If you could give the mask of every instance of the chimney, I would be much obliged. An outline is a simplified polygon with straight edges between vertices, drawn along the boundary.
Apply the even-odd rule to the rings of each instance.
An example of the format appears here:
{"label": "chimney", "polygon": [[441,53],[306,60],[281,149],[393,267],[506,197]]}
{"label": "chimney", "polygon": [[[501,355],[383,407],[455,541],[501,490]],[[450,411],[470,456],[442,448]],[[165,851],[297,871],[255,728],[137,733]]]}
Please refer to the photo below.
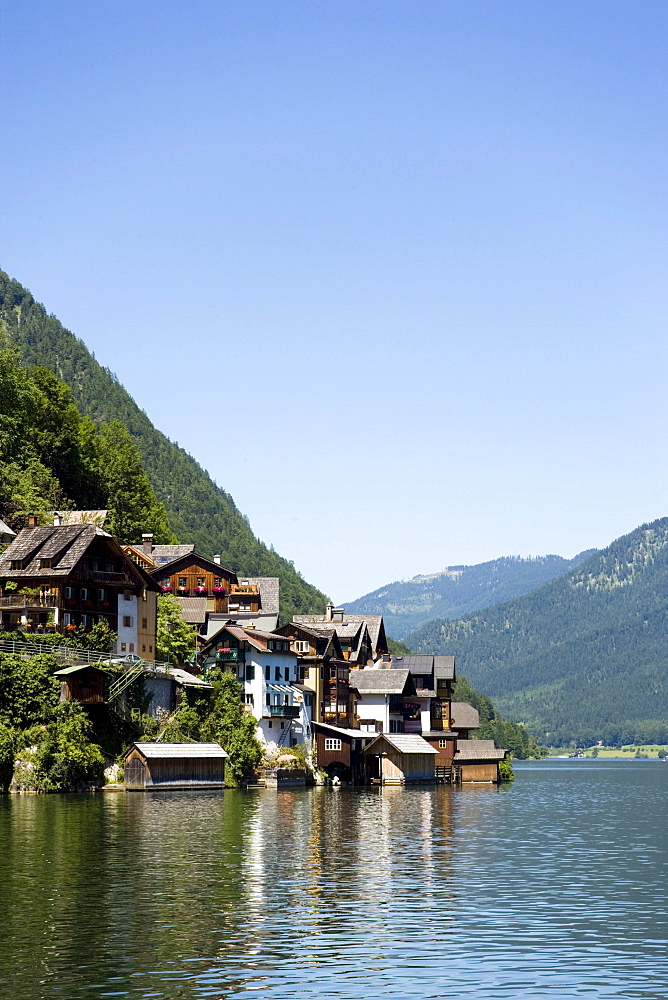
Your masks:
{"label": "chimney", "polygon": [[38,526],[37,523],[37,516],[34,514],[29,514],[28,517],[27,527],[31,527],[30,528]]}
{"label": "chimney", "polygon": [[332,614],[334,607],[332,603],[328,602],[326,606],[325,615],[325,621],[332,622]]}
{"label": "chimney", "polygon": [[145,554],[149,556],[151,555],[153,548],[153,533],[142,533],[142,546]]}
{"label": "chimney", "polygon": [[215,554],[213,558],[215,563],[218,565],[221,565],[221,555],[219,554]]}
{"label": "chimney", "polygon": [[62,526],[63,522],[63,517],[61,513],[55,511],[54,515],[53,524],[55,526]]}

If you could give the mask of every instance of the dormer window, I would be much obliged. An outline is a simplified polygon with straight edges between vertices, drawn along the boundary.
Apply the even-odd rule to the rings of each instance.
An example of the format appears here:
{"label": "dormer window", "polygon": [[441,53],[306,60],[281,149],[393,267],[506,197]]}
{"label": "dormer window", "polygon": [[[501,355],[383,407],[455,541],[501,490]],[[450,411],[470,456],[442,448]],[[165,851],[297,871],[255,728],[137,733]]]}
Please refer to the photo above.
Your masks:
{"label": "dormer window", "polygon": [[23,569],[23,562],[22,558],[17,560],[10,560],[10,570],[19,570]]}
{"label": "dormer window", "polygon": [[53,558],[41,558],[39,562],[40,569],[52,568],[53,564]]}

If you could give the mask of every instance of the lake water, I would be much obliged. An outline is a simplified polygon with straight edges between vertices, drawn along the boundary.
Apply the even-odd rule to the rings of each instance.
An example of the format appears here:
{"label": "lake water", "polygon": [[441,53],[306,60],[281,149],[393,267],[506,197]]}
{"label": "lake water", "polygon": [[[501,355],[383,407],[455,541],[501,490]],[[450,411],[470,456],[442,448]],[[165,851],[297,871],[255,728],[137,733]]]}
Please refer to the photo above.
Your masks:
{"label": "lake water", "polygon": [[514,786],[501,788],[320,788],[283,792],[256,790],[215,793],[108,793],[95,796],[5,796],[0,799],[0,996],[14,1000],[49,998],[308,998],[463,998],[481,1000],[500,998],[663,998],[668,996],[666,892],[668,763],[591,760],[518,763]]}

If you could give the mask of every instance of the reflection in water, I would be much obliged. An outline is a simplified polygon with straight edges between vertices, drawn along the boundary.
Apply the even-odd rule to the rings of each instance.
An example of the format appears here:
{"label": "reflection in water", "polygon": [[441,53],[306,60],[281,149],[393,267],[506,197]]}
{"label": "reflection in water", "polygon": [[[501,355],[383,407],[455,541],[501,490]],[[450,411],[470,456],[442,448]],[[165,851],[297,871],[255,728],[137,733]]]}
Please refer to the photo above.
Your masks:
{"label": "reflection in water", "polygon": [[616,768],[603,762],[573,767],[567,763],[522,766],[513,788],[317,788],[308,790],[30,797],[3,797],[0,801],[1,886],[0,995],[18,1000],[55,997],[264,998],[452,997],[487,998],[658,998],[666,995],[664,953],[666,934],[660,879],[666,862],[664,789],[668,768],[648,761]]}

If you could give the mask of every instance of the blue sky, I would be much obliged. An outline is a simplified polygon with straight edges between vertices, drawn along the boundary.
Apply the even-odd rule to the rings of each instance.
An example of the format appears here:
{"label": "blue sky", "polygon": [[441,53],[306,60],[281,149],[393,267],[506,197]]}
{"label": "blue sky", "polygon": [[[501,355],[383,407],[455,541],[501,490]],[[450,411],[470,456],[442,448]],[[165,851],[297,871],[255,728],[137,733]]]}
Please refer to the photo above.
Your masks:
{"label": "blue sky", "polygon": [[187,449],[235,499],[256,532],[338,602],[393,580],[507,554],[576,554],[667,513],[667,76],[668,6],[663,2],[475,2],[347,2],[115,2],[6,0],[3,10],[2,265],[79,336],[119,378],[160,429]]}

